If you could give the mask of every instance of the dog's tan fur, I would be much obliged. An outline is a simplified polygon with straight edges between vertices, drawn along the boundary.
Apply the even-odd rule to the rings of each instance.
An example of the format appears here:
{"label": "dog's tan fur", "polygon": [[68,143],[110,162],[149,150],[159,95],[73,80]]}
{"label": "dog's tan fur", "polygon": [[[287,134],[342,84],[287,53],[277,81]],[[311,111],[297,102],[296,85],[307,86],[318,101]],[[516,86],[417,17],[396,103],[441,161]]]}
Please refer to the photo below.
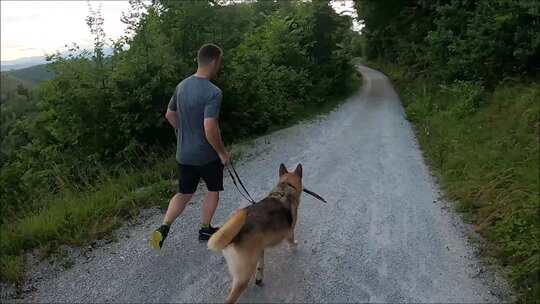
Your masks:
{"label": "dog's tan fur", "polygon": [[297,220],[298,208],[302,191],[302,167],[300,163],[293,172],[289,172],[282,163],[279,170],[279,182],[267,197],[255,204],[242,209],[233,215],[210,239],[208,243],[208,248],[215,251],[222,250],[227,262],[232,279],[232,287],[225,303],[235,303],[246,288],[251,278],[256,273],[256,284],[262,286],[264,272],[264,248],[274,246],[285,240],[293,247],[297,245],[294,235],[294,230]]}

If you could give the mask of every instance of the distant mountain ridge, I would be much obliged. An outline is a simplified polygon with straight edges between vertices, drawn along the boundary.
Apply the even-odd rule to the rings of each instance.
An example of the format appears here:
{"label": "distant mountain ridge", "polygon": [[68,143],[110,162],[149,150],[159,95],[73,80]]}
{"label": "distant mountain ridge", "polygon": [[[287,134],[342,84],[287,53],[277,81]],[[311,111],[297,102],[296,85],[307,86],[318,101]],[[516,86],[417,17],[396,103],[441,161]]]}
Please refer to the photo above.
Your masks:
{"label": "distant mountain ridge", "polygon": [[1,72],[8,71],[26,68],[47,63],[46,58],[43,56],[35,56],[33,57],[28,57],[5,61],[1,61],[0,70]]}
{"label": "distant mountain ridge", "polygon": [[44,81],[52,79],[54,76],[54,72],[49,69],[48,64],[42,64],[20,69],[7,71],[2,73],[32,84],[32,85],[36,85]]}
{"label": "distant mountain ridge", "polygon": [[[32,57],[28,57],[20,58],[12,60],[1,61],[0,67],[0,71],[4,72],[9,71],[27,68],[38,65],[47,64],[46,56],[34,56]],[[105,47],[104,52],[105,56],[109,56],[113,54],[113,49],[109,47]],[[64,51],[60,53],[62,56],[66,56],[71,53],[68,51]],[[80,52],[82,53],[84,50],[81,49]]]}

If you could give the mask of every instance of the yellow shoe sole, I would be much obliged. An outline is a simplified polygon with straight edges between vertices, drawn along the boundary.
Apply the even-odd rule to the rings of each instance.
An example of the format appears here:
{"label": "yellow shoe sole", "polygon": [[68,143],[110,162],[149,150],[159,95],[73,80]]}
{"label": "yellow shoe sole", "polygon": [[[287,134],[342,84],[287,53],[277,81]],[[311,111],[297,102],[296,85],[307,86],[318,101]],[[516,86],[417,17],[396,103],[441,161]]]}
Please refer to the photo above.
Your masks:
{"label": "yellow shoe sole", "polygon": [[161,250],[160,243],[163,239],[162,233],[158,231],[154,231],[149,242],[151,247],[156,250]]}

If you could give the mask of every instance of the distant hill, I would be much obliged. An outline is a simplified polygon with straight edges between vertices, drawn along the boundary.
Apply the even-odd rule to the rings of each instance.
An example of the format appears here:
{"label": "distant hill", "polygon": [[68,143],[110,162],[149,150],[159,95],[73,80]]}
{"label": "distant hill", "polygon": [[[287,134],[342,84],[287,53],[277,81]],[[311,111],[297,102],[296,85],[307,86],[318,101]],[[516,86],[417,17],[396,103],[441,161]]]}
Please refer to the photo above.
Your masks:
{"label": "distant hill", "polygon": [[23,89],[31,89],[34,85],[30,82],[22,80],[12,76],[5,73],[1,73],[0,78],[0,103],[3,103],[9,100],[12,100],[18,96],[20,92],[18,88],[22,85]]}
{"label": "distant hill", "polygon": [[[35,56],[33,57],[26,57],[13,60],[1,61],[0,67],[0,71],[3,72],[15,70],[22,69],[38,65],[46,64],[47,62],[45,56]],[[82,49],[75,53],[67,51],[63,51],[59,53],[64,57],[66,57],[70,54],[81,54],[85,51],[92,51],[87,49]],[[113,54],[113,49],[110,47],[105,47],[103,51],[104,51],[105,56],[109,56]],[[126,46],[125,49],[129,49]]]}
{"label": "distant hill", "polygon": [[37,65],[45,64],[46,60],[44,56],[37,56],[33,57],[28,57],[16,59],[15,60],[3,61],[1,62],[0,69],[3,72],[13,70],[26,68]]}
{"label": "distant hill", "polygon": [[16,101],[25,96],[29,96],[28,93],[41,82],[54,78],[54,73],[48,69],[48,64],[43,64],[23,69],[9,71],[0,73],[1,80],[0,87],[0,103],[4,104],[9,101]]}
{"label": "distant hill", "polygon": [[[31,82],[34,85],[46,80],[50,80],[54,77],[54,73],[47,68],[47,63],[45,56],[36,56],[34,57],[28,57],[7,61],[1,61],[1,70],[2,74],[7,73],[19,79]],[[104,50],[105,57],[113,54],[113,49],[107,46]],[[65,51],[60,53],[62,57],[66,57],[72,53]],[[80,50],[81,54],[85,50]]]}
{"label": "distant hill", "polygon": [[6,74],[28,83],[32,85],[36,85],[41,82],[52,79],[54,77],[54,73],[48,68],[48,64],[43,64],[21,69],[13,70],[6,72],[2,72],[2,74]]}

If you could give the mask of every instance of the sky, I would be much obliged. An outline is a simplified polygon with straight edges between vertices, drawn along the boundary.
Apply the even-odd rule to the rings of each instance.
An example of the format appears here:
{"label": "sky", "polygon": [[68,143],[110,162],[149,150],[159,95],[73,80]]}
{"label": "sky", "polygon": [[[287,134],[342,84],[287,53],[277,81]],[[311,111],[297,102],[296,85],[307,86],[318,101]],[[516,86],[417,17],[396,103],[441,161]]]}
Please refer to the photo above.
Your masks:
{"label": "sky", "polygon": [[[65,50],[64,46],[74,42],[85,48],[91,47],[92,39],[85,21],[89,11],[87,1],[42,1],[0,0],[1,60],[4,61],[27,57],[40,56],[53,53],[58,50]],[[93,0],[88,3],[96,10],[101,4],[101,9],[104,20],[104,30],[108,38],[116,39],[124,33],[125,26],[120,20],[123,11],[127,10],[129,6],[128,1],[99,1]],[[352,9],[352,1],[334,1],[332,5],[339,12]]]}
{"label": "sky", "polygon": [[[10,1],[0,0],[1,28],[1,61],[11,60],[23,57],[41,56],[63,49],[65,45],[75,42],[83,47],[88,47],[92,45],[92,39],[85,21],[89,11],[87,1],[22,1],[18,0]],[[102,14],[104,18],[104,29],[108,38],[119,38],[124,32],[125,26],[120,20],[123,11],[127,10],[129,6],[128,1],[90,1],[90,5],[96,10],[102,4]]]}

